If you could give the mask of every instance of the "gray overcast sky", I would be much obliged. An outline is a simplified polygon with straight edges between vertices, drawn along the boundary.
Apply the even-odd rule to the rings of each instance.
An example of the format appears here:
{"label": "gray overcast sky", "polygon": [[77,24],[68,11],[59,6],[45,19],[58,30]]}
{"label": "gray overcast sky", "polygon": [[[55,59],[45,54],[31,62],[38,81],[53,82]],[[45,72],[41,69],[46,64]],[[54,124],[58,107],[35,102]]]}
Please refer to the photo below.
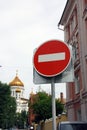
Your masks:
{"label": "gray overcast sky", "polygon": [[[33,66],[32,62],[33,54],[34,49],[38,47],[39,45],[48,40],[55,39],[59,39],[63,41],[64,40],[63,36],[63,32],[59,30],[58,29],[57,25],[60,19],[64,9],[67,0],[0,0],[0,65],[2,66],[0,69],[0,81],[6,83],[10,83],[8,82],[12,81],[16,74],[16,70],[18,70],[18,75],[24,84],[25,90],[25,97],[28,98],[30,93],[33,87],[33,92],[38,91],[38,85],[33,84]],[[65,93],[65,85],[63,84],[56,84],[56,95],[60,93],[61,91]],[[41,89],[45,90],[50,93],[50,90],[49,85],[40,85]]]}

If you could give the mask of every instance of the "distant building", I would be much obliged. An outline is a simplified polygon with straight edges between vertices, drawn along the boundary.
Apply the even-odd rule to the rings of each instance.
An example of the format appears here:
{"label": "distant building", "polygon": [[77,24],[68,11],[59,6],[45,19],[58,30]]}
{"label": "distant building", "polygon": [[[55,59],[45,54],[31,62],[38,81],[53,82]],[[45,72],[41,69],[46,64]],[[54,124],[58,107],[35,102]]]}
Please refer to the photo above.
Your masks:
{"label": "distant building", "polygon": [[[32,108],[30,106],[29,109],[29,115],[28,119],[29,125],[33,125],[31,124],[33,123],[35,119],[35,115]],[[33,104],[36,98],[36,95],[38,94],[34,94],[33,91],[30,93],[29,104]]]}
{"label": "distant building", "polygon": [[62,91],[60,94],[60,97],[58,99],[61,103],[65,105],[66,101],[66,97],[65,99]]}
{"label": "distant building", "polygon": [[24,110],[27,111],[28,111],[28,99],[25,99],[24,96],[24,86],[23,82],[19,79],[17,72],[15,77],[9,84],[11,87],[11,96],[15,98],[16,99],[17,107],[17,112],[19,112],[19,113]]}
{"label": "distant building", "polygon": [[72,45],[72,50],[74,62],[74,66],[75,82],[69,83],[67,83],[66,92],[66,103],[68,118],[68,120],[80,120],[87,121],[87,0],[67,0],[63,13],[58,25],[59,29],[60,27],[64,27],[61,29],[64,29],[64,37],[65,41],[68,45]]}

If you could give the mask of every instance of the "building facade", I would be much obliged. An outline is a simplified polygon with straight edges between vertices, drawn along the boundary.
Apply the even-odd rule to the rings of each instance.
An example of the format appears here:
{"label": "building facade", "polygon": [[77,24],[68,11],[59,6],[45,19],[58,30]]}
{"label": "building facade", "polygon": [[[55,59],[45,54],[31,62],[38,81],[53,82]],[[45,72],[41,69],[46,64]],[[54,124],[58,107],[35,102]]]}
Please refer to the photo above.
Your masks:
{"label": "building facade", "polygon": [[72,46],[73,61],[74,71],[74,82],[70,83],[67,83],[66,88],[66,105],[68,117],[68,120],[78,120],[87,121],[87,0],[67,0],[64,10],[58,25],[59,29],[61,27],[63,27],[64,33],[64,39],[67,44]]}
{"label": "building facade", "polygon": [[29,112],[28,121],[29,125],[32,125],[35,119],[35,115],[31,106],[35,101],[37,96],[37,94],[34,94],[33,91],[30,93],[29,104],[30,104],[29,108]]}

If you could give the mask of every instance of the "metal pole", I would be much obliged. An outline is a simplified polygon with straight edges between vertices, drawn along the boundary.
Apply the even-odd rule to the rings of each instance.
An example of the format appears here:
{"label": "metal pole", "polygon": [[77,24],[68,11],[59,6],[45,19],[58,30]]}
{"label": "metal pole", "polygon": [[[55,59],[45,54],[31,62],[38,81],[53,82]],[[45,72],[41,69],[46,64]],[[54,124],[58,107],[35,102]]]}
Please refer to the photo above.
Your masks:
{"label": "metal pole", "polygon": [[54,77],[52,78],[51,87],[52,99],[52,130],[56,130],[56,113],[55,100],[55,88]]}

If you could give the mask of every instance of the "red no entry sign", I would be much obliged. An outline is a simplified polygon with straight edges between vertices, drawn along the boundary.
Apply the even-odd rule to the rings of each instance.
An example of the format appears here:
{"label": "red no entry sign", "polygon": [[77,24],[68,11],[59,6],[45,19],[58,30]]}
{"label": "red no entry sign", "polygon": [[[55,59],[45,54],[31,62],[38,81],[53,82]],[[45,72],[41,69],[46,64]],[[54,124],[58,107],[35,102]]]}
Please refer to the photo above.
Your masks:
{"label": "red no entry sign", "polygon": [[52,41],[48,41],[44,43],[39,46],[34,54],[33,59],[33,64],[35,69],[40,75],[48,77],[52,77],[60,74],[66,69],[70,62],[71,57],[69,48],[66,43],[63,42],[58,40],[50,40]]}

